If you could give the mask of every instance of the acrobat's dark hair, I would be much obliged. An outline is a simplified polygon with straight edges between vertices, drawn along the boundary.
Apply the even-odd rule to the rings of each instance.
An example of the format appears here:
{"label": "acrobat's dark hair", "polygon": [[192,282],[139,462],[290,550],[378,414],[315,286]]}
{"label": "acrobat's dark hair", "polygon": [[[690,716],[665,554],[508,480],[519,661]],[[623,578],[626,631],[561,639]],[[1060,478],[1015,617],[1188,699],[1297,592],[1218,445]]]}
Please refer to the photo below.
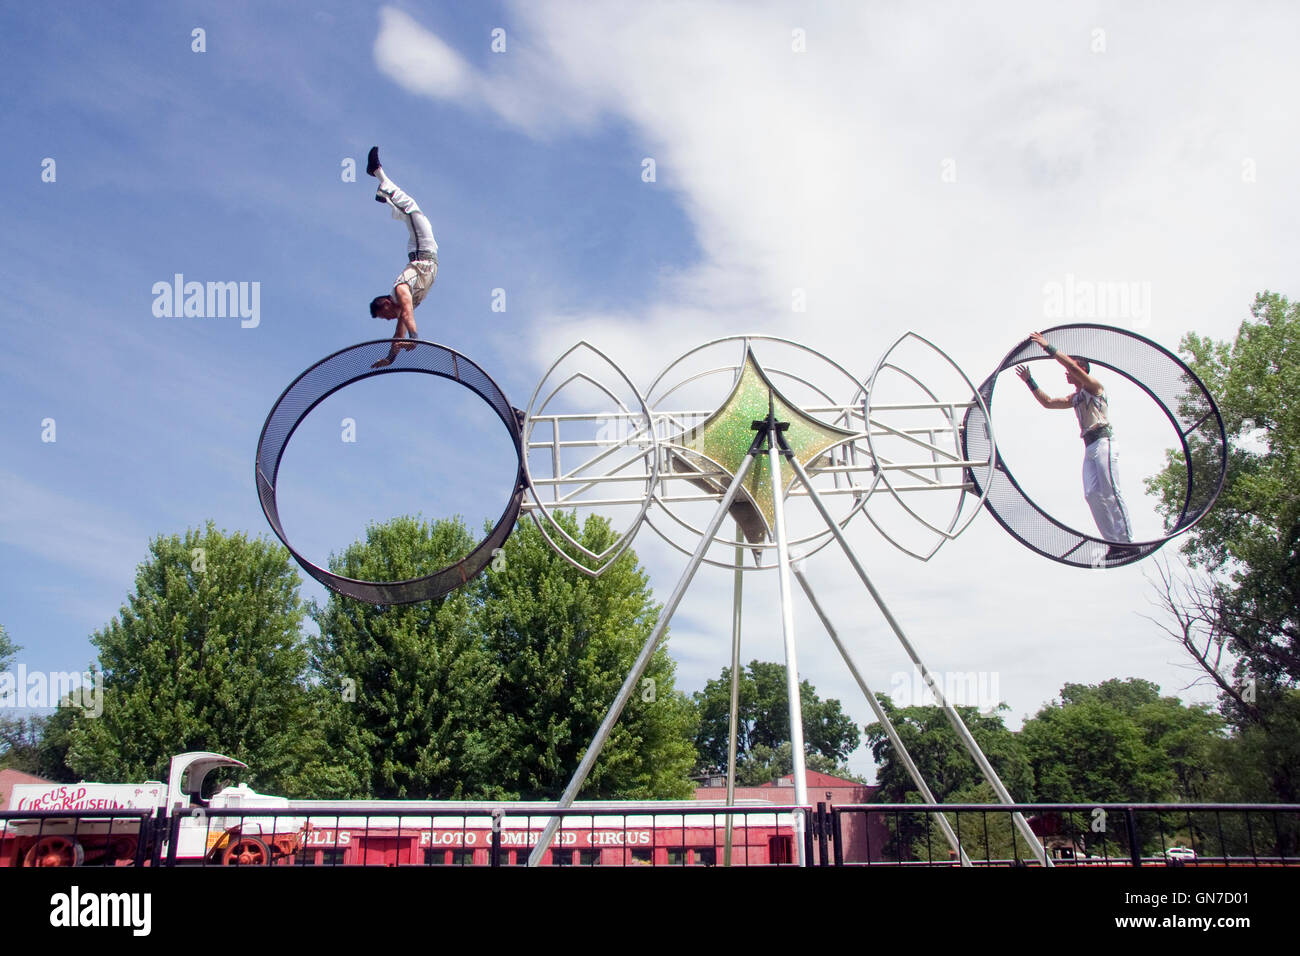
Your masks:
{"label": "acrobat's dark hair", "polygon": [[1089,360],[1081,356],[1073,355],[1070,357],[1082,368],[1084,372],[1090,374],[1090,364]]}
{"label": "acrobat's dark hair", "polygon": [[370,313],[371,317],[378,317],[378,311],[380,303],[387,301],[388,302],[392,302],[392,297],[389,295],[381,295],[374,298],[370,304]]}

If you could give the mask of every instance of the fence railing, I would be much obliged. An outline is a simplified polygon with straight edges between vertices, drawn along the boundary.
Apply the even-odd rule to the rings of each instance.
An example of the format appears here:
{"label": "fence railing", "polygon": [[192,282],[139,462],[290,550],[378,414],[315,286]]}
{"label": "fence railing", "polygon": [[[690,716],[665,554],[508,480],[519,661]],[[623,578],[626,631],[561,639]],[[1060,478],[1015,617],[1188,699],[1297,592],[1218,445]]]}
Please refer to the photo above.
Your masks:
{"label": "fence railing", "polygon": [[0,811],[0,866],[141,866],[145,864],[156,826],[154,811],[149,809],[76,809],[72,810],[38,810]]}
{"label": "fence railing", "polygon": [[[166,863],[210,865],[385,866],[517,866],[526,864],[549,820],[559,816],[560,825],[539,863],[548,866],[641,866],[792,865],[797,861],[795,817],[805,811],[795,807],[675,807],[668,809],[624,804],[616,808],[518,809],[504,805],[494,808],[451,809],[443,807],[359,808],[335,804],[316,807],[185,810],[172,815]],[[732,822],[730,841],[727,836],[727,816]]]}
{"label": "fence railing", "polygon": [[950,804],[944,805],[884,804],[730,807],[617,803],[557,810],[543,805],[382,806],[313,802],[310,806],[191,808],[164,815],[163,810],[29,810],[0,812],[0,866],[520,866],[526,864],[549,820],[560,817],[558,831],[539,861],[543,866],[794,866],[802,859],[809,866],[959,867],[963,862],[935,817],[943,813],[970,866],[1038,866],[1037,852],[1012,825],[1011,813],[1023,813],[1055,867],[1190,866],[1300,866],[1300,804]]}
{"label": "fence railing", "polygon": [[1012,826],[1012,813],[1023,813],[1054,866],[1300,866],[1300,804],[1130,804],[951,804],[936,806],[909,804],[840,805],[830,809],[835,865],[960,866],[962,861],[935,818],[942,812],[972,866],[1039,865],[1036,852]]}

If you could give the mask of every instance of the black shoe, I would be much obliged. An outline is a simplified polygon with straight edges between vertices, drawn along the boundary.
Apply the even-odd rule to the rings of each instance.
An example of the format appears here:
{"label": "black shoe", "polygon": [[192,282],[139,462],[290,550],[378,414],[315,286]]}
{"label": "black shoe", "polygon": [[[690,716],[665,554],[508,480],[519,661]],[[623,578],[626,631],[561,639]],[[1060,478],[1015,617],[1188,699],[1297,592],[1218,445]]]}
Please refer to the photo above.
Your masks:
{"label": "black shoe", "polygon": [[1108,549],[1105,556],[1106,560],[1115,561],[1130,558],[1138,553],[1138,549],[1130,545],[1122,544],[1112,544]]}
{"label": "black shoe", "polygon": [[381,164],[379,160],[378,147],[376,146],[371,148],[368,155],[368,159],[366,171],[368,175],[375,176],[377,170],[381,168]]}

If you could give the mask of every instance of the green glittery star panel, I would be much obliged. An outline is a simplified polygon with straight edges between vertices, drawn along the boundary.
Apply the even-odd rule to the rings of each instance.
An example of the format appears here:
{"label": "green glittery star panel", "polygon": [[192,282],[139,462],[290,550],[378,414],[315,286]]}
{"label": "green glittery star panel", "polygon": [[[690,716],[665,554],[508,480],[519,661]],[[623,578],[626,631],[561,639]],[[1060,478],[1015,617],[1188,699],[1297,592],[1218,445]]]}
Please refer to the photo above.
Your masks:
{"label": "green glittery star panel", "polygon": [[[754,439],[753,422],[767,417],[770,395],[776,420],[790,423],[784,435],[794,455],[805,468],[826,450],[852,437],[854,433],[819,421],[786,400],[766,376],[751,349],[747,348],[740,375],[726,401],[705,421],[684,433],[679,440],[690,462],[703,470],[713,471],[711,465],[688,453],[696,452],[722,468],[730,476],[736,475]],[[756,459],[739,493],[748,498],[763,517],[770,534],[775,524],[769,457],[765,454]],[[793,468],[782,466],[783,496],[795,480]]]}

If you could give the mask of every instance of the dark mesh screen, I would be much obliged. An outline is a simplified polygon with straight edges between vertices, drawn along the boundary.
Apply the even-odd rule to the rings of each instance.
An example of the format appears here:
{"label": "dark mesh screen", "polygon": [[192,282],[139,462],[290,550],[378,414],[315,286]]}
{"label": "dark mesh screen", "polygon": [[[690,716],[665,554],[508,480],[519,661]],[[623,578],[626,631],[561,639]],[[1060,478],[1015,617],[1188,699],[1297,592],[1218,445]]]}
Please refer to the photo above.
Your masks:
{"label": "dark mesh screen", "polygon": [[[413,341],[414,348],[399,352],[391,366],[373,370],[370,365],[389,354],[391,338],[354,345],[328,356],[304,372],[281,394],[266,421],[259,440],[255,469],[256,483],[263,510],[271,527],[307,573],[334,591],[373,604],[401,604],[439,598],[472,579],[490,563],[493,551],[502,545],[513,530],[526,486],[520,425],[518,414],[489,376],[475,363],[451,349],[430,342]],[[372,376],[408,372],[426,373],[457,381],[478,394],[494,410],[509,432],[519,460],[514,490],[501,517],[488,536],[466,558],[430,575],[401,582],[368,582],[342,577],[311,563],[294,549],[283,531],[276,501],[276,479],[283,454],[294,431],[316,405],[345,386]]]}
{"label": "dark mesh screen", "polygon": [[[1033,550],[1061,562],[1082,567],[1116,566],[1133,562],[1154,552],[1173,536],[1190,527],[1209,510],[1222,488],[1226,467],[1226,443],[1222,421],[1214,401],[1202,383],[1176,356],[1157,344],[1131,332],[1102,325],[1080,324],[1047,329],[1043,334],[1056,348],[1118,373],[1141,387],[1169,418],[1177,432],[1186,466],[1185,493],[1180,514],[1166,527],[1166,538],[1136,543],[1126,555],[1108,556],[1109,542],[1064,526],[1027,497],[999,455],[984,505],[1007,531]],[[1009,353],[979,389],[991,414],[995,384],[999,375],[1019,364],[1043,360],[1054,361],[1035,343],[1027,339]],[[972,407],[964,417],[963,442],[968,460],[987,458],[991,446],[987,419],[979,407]],[[968,470],[967,479],[978,484],[977,475]]]}

